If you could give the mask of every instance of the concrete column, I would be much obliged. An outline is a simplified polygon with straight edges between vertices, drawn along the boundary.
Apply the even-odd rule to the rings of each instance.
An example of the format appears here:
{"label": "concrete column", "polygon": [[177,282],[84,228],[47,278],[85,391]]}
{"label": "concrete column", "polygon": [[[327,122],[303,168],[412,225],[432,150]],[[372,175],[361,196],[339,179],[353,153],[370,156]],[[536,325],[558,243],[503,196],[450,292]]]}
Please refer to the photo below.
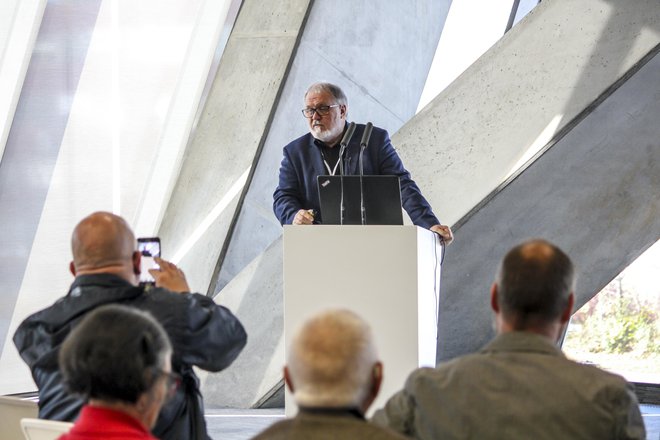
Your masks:
{"label": "concrete column", "polygon": [[438,361],[446,360],[478,349],[493,336],[489,292],[499,261],[508,249],[528,238],[539,237],[548,239],[563,248],[573,260],[577,268],[576,310],[589,300],[644,251],[660,238],[660,201],[657,196],[660,185],[660,118],[660,54],[656,56],[606,99],[592,110],[583,120],[532,164],[467,218],[457,232],[458,240],[448,249],[443,271],[439,318]]}
{"label": "concrete column", "polygon": [[185,270],[194,290],[206,292],[245,181],[265,138],[292,58],[295,52],[299,32],[306,18],[309,0],[289,0],[274,2],[246,0],[242,5],[231,35],[224,52],[204,109],[184,157],[179,176],[163,219],[159,233],[165,246],[174,253],[183,248],[195,236],[199,237],[179,262]]}

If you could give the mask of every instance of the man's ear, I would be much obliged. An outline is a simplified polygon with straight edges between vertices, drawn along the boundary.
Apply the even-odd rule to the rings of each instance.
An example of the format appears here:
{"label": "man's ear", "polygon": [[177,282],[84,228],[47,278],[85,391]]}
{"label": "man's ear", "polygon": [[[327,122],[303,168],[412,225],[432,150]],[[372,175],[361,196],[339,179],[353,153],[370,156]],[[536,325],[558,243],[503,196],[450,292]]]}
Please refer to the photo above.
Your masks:
{"label": "man's ear", "polygon": [[285,365],[284,370],[284,380],[291,393],[295,393],[294,386],[292,380],[291,380],[288,368]]}
{"label": "man's ear", "polygon": [[341,119],[346,119],[347,115],[347,107],[344,103],[344,105],[340,105],[340,115]]}
{"label": "man's ear", "polygon": [[378,361],[373,368],[373,376],[372,391],[374,398],[377,396],[382,384],[383,376],[383,366],[382,362]]}
{"label": "man's ear", "polygon": [[132,255],[132,257],[133,273],[136,275],[140,275],[141,271],[141,260],[142,254],[138,251],[134,251]]}
{"label": "man's ear", "polygon": [[568,298],[567,304],[561,315],[561,323],[563,324],[569,322],[569,321],[571,317],[575,299],[574,294],[575,293],[571,292]]}
{"label": "man's ear", "polygon": [[69,269],[71,273],[75,278],[76,275],[76,270],[75,265],[73,260],[72,260],[69,265]]}
{"label": "man's ear", "polygon": [[498,301],[498,287],[496,283],[493,283],[491,287],[490,294],[491,292],[491,307],[493,311],[497,314],[499,314],[500,310],[499,304]]}
{"label": "man's ear", "polygon": [[372,370],[372,375],[368,391],[364,401],[361,403],[360,407],[361,413],[365,415],[371,405],[375,400],[380,390],[383,378],[383,366],[382,362],[378,361],[373,365]]}

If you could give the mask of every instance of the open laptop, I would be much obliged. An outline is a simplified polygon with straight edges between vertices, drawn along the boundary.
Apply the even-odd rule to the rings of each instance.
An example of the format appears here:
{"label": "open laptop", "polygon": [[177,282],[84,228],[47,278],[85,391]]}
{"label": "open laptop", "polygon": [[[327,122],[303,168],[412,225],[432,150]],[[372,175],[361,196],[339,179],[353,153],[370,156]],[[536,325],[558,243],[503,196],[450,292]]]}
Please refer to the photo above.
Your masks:
{"label": "open laptop", "polygon": [[317,177],[317,181],[322,221],[323,224],[342,224],[340,217],[341,191],[341,180],[343,176],[344,225],[361,225],[360,178],[362,183],[365,211],[365,225],[403,225],[403,220],[399,177],[391,175],[366,175],[361,177],[357,175],[337,176],[322,175]]}

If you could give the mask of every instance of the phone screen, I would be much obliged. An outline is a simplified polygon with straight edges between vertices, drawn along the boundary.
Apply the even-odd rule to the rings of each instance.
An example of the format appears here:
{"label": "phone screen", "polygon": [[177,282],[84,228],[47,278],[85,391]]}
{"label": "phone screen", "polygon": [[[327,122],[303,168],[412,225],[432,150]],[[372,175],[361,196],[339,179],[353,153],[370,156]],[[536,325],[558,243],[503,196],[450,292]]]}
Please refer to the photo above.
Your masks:
{"label": "phone screen", "polygon": [[154,284],[155,280],[148,271],[150,269],[159,269],[159,265],[155,262],[154,257],[160,257],[161,255],[160,239],[157,237],[151,237],[149,238],[138,238],[138,250],[141,254],[140,284]]}

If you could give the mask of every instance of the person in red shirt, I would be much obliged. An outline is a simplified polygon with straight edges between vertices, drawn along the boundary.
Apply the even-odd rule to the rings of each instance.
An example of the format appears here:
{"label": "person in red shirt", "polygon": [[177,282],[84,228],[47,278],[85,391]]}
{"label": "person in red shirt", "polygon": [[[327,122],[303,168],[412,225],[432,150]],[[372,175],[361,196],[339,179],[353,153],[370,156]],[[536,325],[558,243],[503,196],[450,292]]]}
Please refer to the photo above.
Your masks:
{"label": "person in red shirt", "polygon": [[178,383],[176,375],[171,372],[171,344],[162,326],[147,312],[119,305],[107,305],[98,308],[86,316],[82,322],[72,331],[64,342],[59,354],[59,362],[66,386],[74,393],[84,396],[87,402],[69,433],[62,435],[59,440],[132,439],[155,440],[150,431],[154,425],[163,404],[176,388]]}

